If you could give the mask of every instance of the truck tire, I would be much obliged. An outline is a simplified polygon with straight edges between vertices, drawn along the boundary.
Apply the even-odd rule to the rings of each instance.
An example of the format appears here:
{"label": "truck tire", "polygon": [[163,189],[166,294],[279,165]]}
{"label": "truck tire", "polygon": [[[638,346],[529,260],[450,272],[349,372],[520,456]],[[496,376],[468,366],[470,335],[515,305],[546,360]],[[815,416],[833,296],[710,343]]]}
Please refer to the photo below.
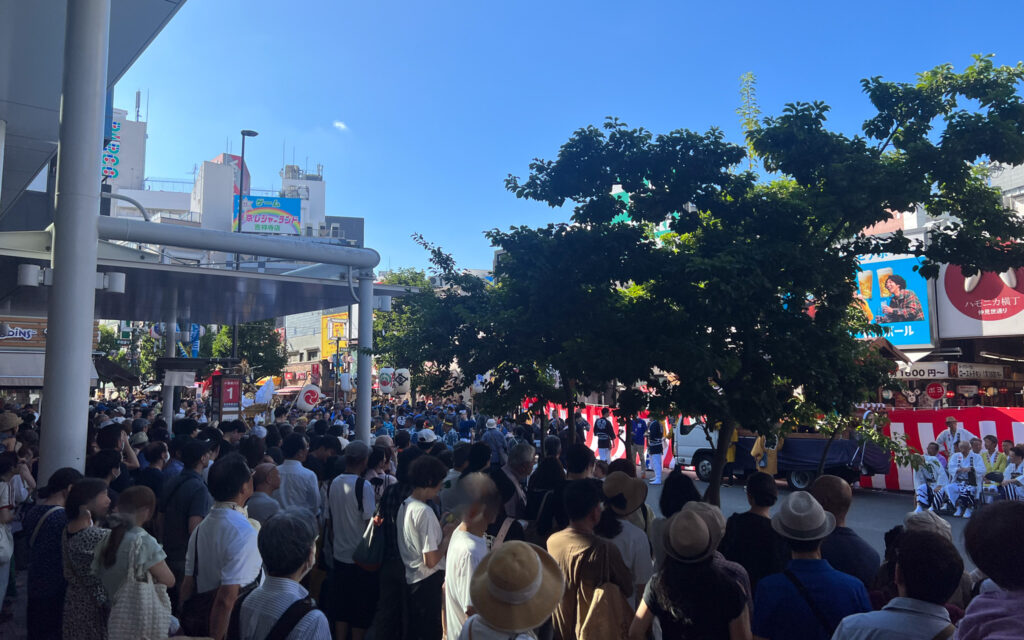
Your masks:
{"label": "truck tire", "polygon": [[786,475],[788,487],[792,490],[797,491],[807,491],[817,476],[816,471],[803,470],[805,471],[791,471]]}
{"label": "truck tire", "polygon": [[712,469],[712,460],[711,455],[705,452],[695,454],[693,461],[694,468],[698,479],[704,482],[709,482],[710,480]]}

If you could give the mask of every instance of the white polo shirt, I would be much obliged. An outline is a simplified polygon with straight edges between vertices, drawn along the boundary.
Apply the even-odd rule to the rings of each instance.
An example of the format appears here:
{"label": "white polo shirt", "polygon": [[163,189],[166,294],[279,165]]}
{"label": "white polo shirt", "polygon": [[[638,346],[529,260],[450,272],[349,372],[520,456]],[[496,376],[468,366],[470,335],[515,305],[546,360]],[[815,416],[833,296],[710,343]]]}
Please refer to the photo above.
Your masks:
{"label": "white polo shirt", "polygon": [[[253,525],[240,508],[230,506],[230,503],[215,503],[209,514],[191,534],[186,554],[185,575],[192,576],[198,573],[196,592],[203,593],[216,589],[222,585],[238,585],[242,587],[250,584],[259,577],[262,564],[262,559],[257,546],[258,529]],[[198,549],[198,562],[195,555]]]}
{"label": "white polo shirt", "polygon": [[328,507],[333,529],[333,554],[335,559],[346,564],[353,564],[353,554],[366,529],[367,523],[374,513],[375,505],[373,486],[368,480],[364,482],[362,489],[363,497],[363,511],[359,512],[355,489],[358,476],[351,474],[340,474],[331,484],[328,496]]}

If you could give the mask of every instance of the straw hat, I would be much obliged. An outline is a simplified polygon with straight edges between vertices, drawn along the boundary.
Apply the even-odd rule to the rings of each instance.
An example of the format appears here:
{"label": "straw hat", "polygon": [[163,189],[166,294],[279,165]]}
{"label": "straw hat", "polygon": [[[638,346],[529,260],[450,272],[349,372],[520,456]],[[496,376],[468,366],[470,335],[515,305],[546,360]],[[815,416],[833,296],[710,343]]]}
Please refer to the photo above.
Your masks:
{"label": "straw hat", "polygon": [[717,527],[708,525],[704,517],[692,510],[684,510],[675,514],[668,519],[663,531],[663,545],[667,555],[683,563],[697,563],[708,559],[716,550],[721,539],[721,535]]}
{"label": "straw hat", "polygon": [[783,537],[788,539],[802,541],[812,541],[826,538],[834,529],[836,524],[834,515],[825,511],[817,500],[809,493],[805,491],[799,491],[791,494],[782,504],[778,513],[773,516],[771,521],[773,529]]}
{"label": "straw hat", "polygon": [[613,511],[620,516],[626,516],[640,508],[645,502],[648,491],[647,483],[637,478],[632,478],[624,472],[617,471],[607,475],[602,486],[605,498],[613,498],[621,494],[625,499],[625,507],[610,505]]}
{"label": "straw hat", "polygon": [[705,502],[689,502],[683,506],[682,511],[692,512],[700,516],[711,531],[719,536],[719,540],[724,536],[726,529],[727,521],[719,507]]}
{"label": "straw hat", "polygon": [[520,541],[511,541],[504,544],[484,557],[474,572],[471,580],[470,595],[474,607],[490,626],[503,631],[514,632],[532,629],[542,624],[561,601],[564,590],[564,581],[562,573],[554,559],[541,547]]}

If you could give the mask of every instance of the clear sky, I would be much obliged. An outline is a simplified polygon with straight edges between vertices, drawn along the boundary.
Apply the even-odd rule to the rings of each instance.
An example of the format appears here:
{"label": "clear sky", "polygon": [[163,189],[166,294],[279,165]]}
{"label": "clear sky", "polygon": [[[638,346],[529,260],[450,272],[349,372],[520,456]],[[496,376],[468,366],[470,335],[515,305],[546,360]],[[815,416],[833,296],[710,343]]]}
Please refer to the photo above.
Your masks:
{"label": "clear sky", "polygon": [[718,125],[732,139],[740,141],[738,78],[747,70],[757,74],[759,102],[764,115],[778,114],[786,102],[821,99],[833,106],[832,125],[853,134],[871,111],[858,80],[873,75],[908,81],[918,72],[948,61],[962,69],[974,53],[995,53],[997,63],[1013,64],[1024,58],[1024,4],[1017,2],[816,2],[523,0],[512,2],[453,0],[391,2],[336,0],[190,0],[118,84],[114,104],[133,113],[136,89],[149,96],[148,177],[188,179],[194,166],[228,149],[239,152],[239,129],[252,128],[261,134],[247,143],[246,155],[255,188],[278,188],[282,158],[310,168],[324,164],[328,214],[365,217],[367,244],[382,252],[382,267],[425,266],[427,256],[409,237],[417,231],[452,252],[462,267],[490,268],[493,251],[481,233],[489,228],[542,224],[567,219],[568,212],[517,199],[503,188],[506,174],[526,175],[532,157],[552,158],[573,130],[612,115],[659,133],[682,127],[699,130]]}

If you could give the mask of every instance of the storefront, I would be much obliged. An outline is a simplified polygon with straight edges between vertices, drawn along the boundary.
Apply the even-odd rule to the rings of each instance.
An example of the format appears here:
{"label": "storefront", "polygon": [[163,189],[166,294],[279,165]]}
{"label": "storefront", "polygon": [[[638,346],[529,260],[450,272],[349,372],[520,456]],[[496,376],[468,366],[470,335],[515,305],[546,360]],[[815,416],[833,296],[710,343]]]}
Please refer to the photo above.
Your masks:
{"label": "storefront", "polygon": [[[43,382],[47,325],[46,318],[19,316],[0,316],[0,397],[18,403],[39,403]],[[90,385],[97,386],[97,371],[92,367]],[[93,348],[96,348],[97,334],[94,338]]]}

